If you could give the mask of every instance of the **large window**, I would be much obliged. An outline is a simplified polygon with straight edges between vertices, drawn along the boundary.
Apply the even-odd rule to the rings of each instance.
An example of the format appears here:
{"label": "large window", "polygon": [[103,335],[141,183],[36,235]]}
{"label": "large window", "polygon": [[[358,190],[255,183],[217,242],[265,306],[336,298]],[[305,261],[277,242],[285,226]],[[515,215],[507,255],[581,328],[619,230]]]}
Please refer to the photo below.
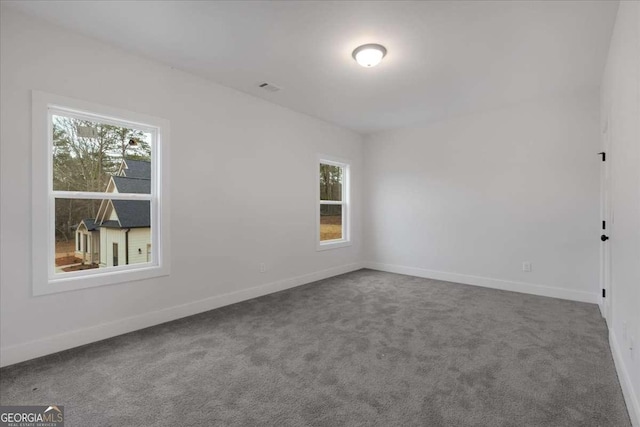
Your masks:
{"label": "large window", "polygon": [[33,92],[33,269],[34,273],[33,290],[36,295],[140,279],[168,274],[168,226],[164,202],[168,190],[166,157],[161,155],[163,145],[168,144],[168,124],[164,120],[49,94]]}
{"label": "large window", "polygon": [[347,162],[322,156],[319,161],[318,179],[319,199],[317,222],[318,226],[317,234],[319,250],[335,248],[350,245],[349,226],[349,166]]}

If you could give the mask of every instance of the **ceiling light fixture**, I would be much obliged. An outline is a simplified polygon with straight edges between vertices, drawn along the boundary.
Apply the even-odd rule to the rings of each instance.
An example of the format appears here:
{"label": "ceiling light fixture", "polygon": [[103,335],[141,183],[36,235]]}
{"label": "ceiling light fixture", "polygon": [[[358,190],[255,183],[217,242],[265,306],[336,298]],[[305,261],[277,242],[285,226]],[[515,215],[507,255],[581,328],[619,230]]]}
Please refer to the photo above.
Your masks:
{"label": "ceiling light fixture", "polygon": [[386,55],[387,51],[385,47],[379,44],[366,44],[358,47],[353,51],[352,55],[356,62],[362,66],[368,68],[373,67],[380,63],[384,56]]}

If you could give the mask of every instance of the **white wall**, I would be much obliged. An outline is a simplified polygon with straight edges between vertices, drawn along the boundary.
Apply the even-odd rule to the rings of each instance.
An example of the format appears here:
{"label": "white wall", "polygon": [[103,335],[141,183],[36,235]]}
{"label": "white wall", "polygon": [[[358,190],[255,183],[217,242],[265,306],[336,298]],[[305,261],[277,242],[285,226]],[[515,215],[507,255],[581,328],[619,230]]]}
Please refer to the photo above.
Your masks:
{"label": "white wall", "polygon": [[[431,124],[374,134],[365,140],[365,213],[365,259],[370,267],[422,276],[597,303],[599,256],[599,147],[599,100],[597,87],[580,93],[526,103]],[[522,272],[522,261],[532,262],[533,272]]]}
{"label": "white wall", "polygon": [[602,111],[603,127],[607,120],[611,144],[609,155],[612,176],[611,180],[613,220],[609,232],[611,238],[609,242],[612,255],[612,287],[611,292],[612,318],[608,319],[611,345],[623,390],[634,425],[640,426],[640,215],[640,2],[621,2],[612,38],[602,86]]}
{"label": "white wall", "polygon": [[[354,133],[150,61],[15,12],[2,5],[0,29],[1,73],[1,189],[0,358],[3,365],[153,324],[356,268],[361,257],[362,137]],[[35,89],[169,119],[171,128],[171,212],[172,272],[170,277],[36,297],[31,297],[30,196],[31,180],[30,91]],[[353,247],[317,252],[315,238],[316,153],[324,153],[352,160],[353,206]],[[261,261],[268,265],[267,273],[258,272]]]}

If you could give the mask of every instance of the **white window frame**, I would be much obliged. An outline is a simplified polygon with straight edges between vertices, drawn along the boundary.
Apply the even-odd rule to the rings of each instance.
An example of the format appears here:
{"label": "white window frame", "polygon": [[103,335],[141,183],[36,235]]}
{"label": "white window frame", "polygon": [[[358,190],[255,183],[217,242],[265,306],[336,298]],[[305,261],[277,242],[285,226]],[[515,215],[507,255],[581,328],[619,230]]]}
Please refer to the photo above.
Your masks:
{"label": "white window frame", "polygon": [[[160,118],[38,91],[32,91],[32,292],[34,296],[134,281],[169,275],[170,271],[169,192],[169,163],[167,154],[169,145],[169,121]],[[118,194],[101,192],[53,191],[53,168],[52,118],[54,114],[93,120],[118,126],[132,127],[155,135],[151,156],[152,167],[151,194]],[[151,200],[151,221],[152,263],[125,265],[55,274],[55,198],[81,199]]]}
{"label": "white window frame", "polygon": [[[316,249],[320,251],[351,246],[351,217],[350,194],[350,163],[348,160],[326,155],[319,155],[317,159],[315,171],[316,175],[316,230],[315,239],[317,244]],[[342,201],[324,201],[320,200],[320,174],[319,172],[321,164],[337,166],[343,168],[342,193]],[[342,205],[342,239],[320,241],[320,208],[322,204],[329,205]]]}

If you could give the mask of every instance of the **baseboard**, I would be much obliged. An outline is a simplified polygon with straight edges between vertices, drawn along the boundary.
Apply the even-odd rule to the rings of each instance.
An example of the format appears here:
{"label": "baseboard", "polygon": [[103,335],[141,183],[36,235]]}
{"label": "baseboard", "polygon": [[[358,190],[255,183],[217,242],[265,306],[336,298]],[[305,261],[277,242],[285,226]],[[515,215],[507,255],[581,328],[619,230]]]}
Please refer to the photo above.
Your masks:
{"label": "baseboard", "polygon": [[94,326],[64,333],[29,342],[10,346],[0,349],[0,367],[8,366],[17,363],[98,341],[119,335],[192,315],[298,286],[357,270],[362,268],[361,263],[353,263],[261,285],[216,296],[201,300],[179,305]]}
{"label": "baseboard", "polygon": [[543,285],[519,282],[454,273],[423,269],[419,268],[396,265],[371,262],[365,262],[364,267],[376,270],[413,276],[459,283],[503,290],[556,298],[597,304],[599,302],[597,293],[591,293],[563,288],[554,287]]}
{"label": "baseboard", "polygon": [[623,394],[632,424],[635,427],[640,427],[640,403],[637,395],[634,390],[631,379],[627,371],[621,355],[621,350],[618,344],[614,331],[610,328],[609,333],[609,341],[614,361],[615,366],[621,386]]}

